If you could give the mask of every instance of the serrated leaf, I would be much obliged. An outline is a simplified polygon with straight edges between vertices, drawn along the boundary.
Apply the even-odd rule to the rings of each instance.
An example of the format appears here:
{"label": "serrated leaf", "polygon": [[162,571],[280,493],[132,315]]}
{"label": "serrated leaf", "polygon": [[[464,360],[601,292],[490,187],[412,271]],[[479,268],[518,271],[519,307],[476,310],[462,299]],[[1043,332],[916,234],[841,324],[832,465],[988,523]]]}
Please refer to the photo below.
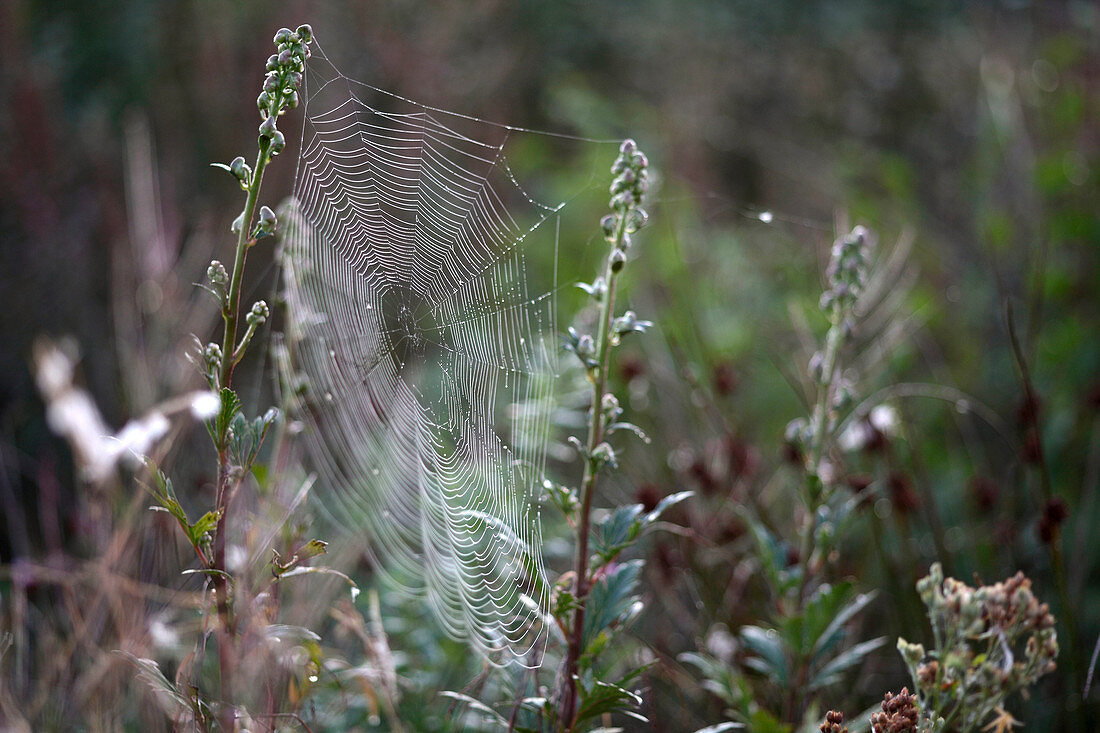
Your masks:
{"label": "serrated leaf", "polygon": [[201,544],[204,540],[204,535],[211,533],[215,530],[220,514],[218,511],[208,511],[193,524],[186,528],[190,541],[195,545]]}
{"label": "serrated leaf", "polygon": [[297,553],[300,559],[307,559],[327,553],[327,542],[316,539],[312,539],[300,548]]}
{"label": "serrated leaf", "polygon": [[638,579],[643,565],[642,560],[634,560],[617,566],[593,585],[588,594],[582,639],[582,649],[586,649],[601,631],[627,616],[636,599],[635,594]]}
{"label": "serrated leaf", "polygon": [[[219,391],[220,403],[220,408],[213,421],[207,423],[207,428],[215,444],[219,444],[226,435],[231,424],[240,411],[241,407],[239,399],[233,390],[224,387]],[[227,354],[226,358],[230,358]]]}
{"label": "serrated leaf", "polygon": [[602,520],[596,523],[593,534],[593,551],[603,564],[609,562],[624,549],[635,540],[640,532],[642,525],[638,518],[641,514],[642,506],[639,504],[618,507]]}

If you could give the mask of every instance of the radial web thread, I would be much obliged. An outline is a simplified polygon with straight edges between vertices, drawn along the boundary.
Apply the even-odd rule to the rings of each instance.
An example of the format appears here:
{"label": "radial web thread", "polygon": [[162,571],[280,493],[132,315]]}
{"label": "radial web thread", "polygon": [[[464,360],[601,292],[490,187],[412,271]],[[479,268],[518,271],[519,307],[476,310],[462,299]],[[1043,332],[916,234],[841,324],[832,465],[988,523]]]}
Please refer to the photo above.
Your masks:
{"label": "radial web thread", "polygon": [[309,455],[321,475],[318,502],[347,533],[362,538],[380,570],[401,587],[426,599],[449,634],[492,656],[522,660],[545,639],[544,613],[548,602],[535,493],[543,476],[549,410],[515,411],[505,420],[510,404],[550,402],[557,356],[553,285],[530,293],[526,256],[534,247],[556,247],[555,219],[561,207],[539,203],[519,185],[505,148],[525,131],[427,107],[346,78],[318,53],[307,71],[303,138],[283,251],[289,319],[286,330],[297,367],[309,384],[303,411]]}

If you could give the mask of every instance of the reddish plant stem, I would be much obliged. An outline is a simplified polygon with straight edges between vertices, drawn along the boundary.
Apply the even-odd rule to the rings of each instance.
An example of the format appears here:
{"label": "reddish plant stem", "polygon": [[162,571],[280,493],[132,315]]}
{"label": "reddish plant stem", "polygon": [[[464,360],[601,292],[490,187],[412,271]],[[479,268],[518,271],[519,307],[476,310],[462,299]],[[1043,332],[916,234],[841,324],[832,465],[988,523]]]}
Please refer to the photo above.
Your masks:
{"label": "reddish plant stem", "polygon": [[[582,649],[586,599],[590,586],[588,567],[588,551],[591,522],[591,513],[599,467],[593,455],[604,439],[603,400],[606,393],[617,275],[620,273],[612,268],[609,258],[605,271],[606,292],[603,297],[597,336],[597,365],[592,376],[593,392],[584,474],[582,480],[582,495],[577,534],[573,589],[576,606],[568,639],[567,652],[559,683],[559,723],[565,731],[573,731],[577,705],[576,680]],[[624,237],[630,212],[624,212],[619,221],[612,251],[620,247]]]}

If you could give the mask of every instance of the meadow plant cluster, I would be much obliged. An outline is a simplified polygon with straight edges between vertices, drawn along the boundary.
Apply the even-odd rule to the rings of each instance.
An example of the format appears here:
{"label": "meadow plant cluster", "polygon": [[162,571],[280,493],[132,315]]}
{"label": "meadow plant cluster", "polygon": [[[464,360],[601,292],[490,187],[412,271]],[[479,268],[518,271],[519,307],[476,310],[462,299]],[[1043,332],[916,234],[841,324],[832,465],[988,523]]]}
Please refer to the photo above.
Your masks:
{"label": "meadow plant cluster", "polygon": [[[298,380],[284,343],[273,337],[277,405],[250,419],[233,373],[278,311],[261,298],[240,314],[246,258],[251,248],[280,234],[278,216],[259,199],[265,169],[287,144],[279,118],[299,106],[312,40],[310,25],[278,30],[257,105],[261,118],[256,159],[219,164],[244,191],[244,206],[230,229],[237,237],[231,268],[212,260],[202,288],[216,299],[223,323],[221,342],[197,343],[191,356],[210,391],[189,393],[183,406],[205,423],[217,457],[213,505],[193,521],[169,475],[152,456],[166,426],[129,447],[144,459],[130,479],[145,486],[160,514],[169,516],[194,557],[185,573],[202,581],[176,628],[154,627],[175,640],[174,675],[145,647],[108,638],[148,694],[137,694],[136,710],[103,720],[202,730],[468,729],[566,733],[663,728],[651,697],[663,685],[691,687],[688,719],[705,731],[931,733],[938,731],[1011,730],[1013,702],[1058,668],[1057,620],[1022,572],[994,585],[972,587],[945,575],[938,561],[915,586],[931,627],[930,639],[907,603],[917,604],[886,558],[892,535],[912,573],[920,572],[906,534],[916,491],[898,477],[888,443],[903,429],[894,397],[904,390],[867,392],[861,350],[885,291],[876,234],[862,225],[843,232],[832,244],[806,358],[798,356],[806,407],[773,446],[785,462],[765,484],[758,481],[760,457],[728,428],[720,462],[701,455],[670,464],[681,484],[666,492],[647,479],[631,493],[613,491],[634,480],[629,457],[654,449],[643,428],[625,418],[636,381],[659,362],[613,357],[630,335],[658,329],[621,305],[625,272],[646,251],[635,243],[648,221],[650,161],[633,140],[623,141],[611,169],[609,212],[598,223],[606,249],[597,278],[581,285],[591,318],[561,335],[585,380],[583,434],[569,437],[583,468],[575,487],[543,476],[544,500],[563,517],[572,558],[553,583],[545,619],[550,641],[521,669],[483,665],[418,618],[422,611],[370,591],[366,618],[355,603],[359,584],[372,581],[373,568],[348,555],[349,573],[315,564],[330,544],[311,537],[304,503],[313,482],[295,445]],[[718,600],[692,588],[694,609],[715,621],[686,645],[645,642],[646,621],[664,612],[645,585],[663,580],[674,589],[685,569],[718,579]],[[15,729],[50,728],[46,714],[20,716],[16,689],[0,680],[0,717]],[[880,590],[853,572],[854,543],[874,544],[890,585]],[[71,375],[50,380],[56,353],[44,351],[38,374],[48,403],[72,400]],[[7,635],[0,642],[0,668],[28,669],[26,639]],[[863,711],[842,713],[837,702],[877,698],[904,665],[911,682]],[[96,449],[81,440],[88,430],[71,421],[64,431],[80,461],[94,465]],[[926,644],[897,639],[900,661],[882,651],[892,639],[871,633],[899,626]],[[886,594],[900,623],[889,628],[867,613]],[[715,370],[713,391],[721,396],[734,392],[737,380],[729,367]],[[1057,519],[1047,509],[1042,526],[1058,573]],[[948,561],[942,528],[932,525],[930,542],[941,560]],[[336,601],[331,585],[352,589],[351,600]],[[728,427],[721,404],[705,405]],[[305,575],[305,592],[284,584]],[[1083,720],[1068,713],[1064,720],[1085,731]],[[157,714],[142,708],[152,698]]]}

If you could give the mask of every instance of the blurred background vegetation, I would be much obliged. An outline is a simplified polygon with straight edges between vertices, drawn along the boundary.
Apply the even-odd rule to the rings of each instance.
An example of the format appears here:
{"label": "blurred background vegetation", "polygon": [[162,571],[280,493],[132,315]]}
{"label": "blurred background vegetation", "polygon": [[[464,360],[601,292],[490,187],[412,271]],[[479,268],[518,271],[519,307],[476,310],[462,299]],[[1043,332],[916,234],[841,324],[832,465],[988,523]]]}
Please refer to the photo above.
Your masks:
{"label": "blurred background vegetation", "polygon": [[[49,571],[77,573],[84,561],[110,553],[119,574],[166,587],[199,587],[174,575],[188,560],[153,540],[170,534],[159,519],[135,513],[133,486],[91,494],[80,487],[65,443],[51,434],[29,368],[32,343],[38,335],[71,336],[82,354],[81,377],[114,426],[201,381],[184,357],[192,333],[206,340],[219,316],[192,288],[212,256],[228,258],[228,225],[237,211],[224,175],[208,167],[251,146],[257,122],[254,101],[274,29],[310,22],[323,52],[348,76],[439,107],[521,126],[596,138],[634,137],[650,155],[660,180],[625,298],[658,332],[624,348],[617,377],[629,414],[654,442],[633,447],[605,494],[608,505],[691,489],[699,493],[673,519],[690,530],[645,545],[648,610],[633,631],[659,664],[647,675],[655,730],[692,730],[723,715],[721,703],[675,660],[768,613],[743,525],[729,506],[746,501],[779,524],[794,502],[782,485],[798,481],[784,460],[781,436],[789,419],[806,413],[806,360],[827,324],[816,310],[829,244],[847,225],[863,223],[878,231],[883,287],[891,297],[855,360],[862,395],[899,383],[937,384],[944,399],[893,399],[901,428],[871,437],[845,468],[857,481],[882,477],[883,496],[840,544],[839,567],[863,588],[881,591],[867,625],[875,633],[915,638],[924,633],[913,582],[941,559],[951,575],[994,581],[1022,569],[1059,617],[1046,544],[1062,513],[1041,492],[1036,449],[1042,446],[1055,494],[1064,505],[1063,539],[1078,648],[1062,647],[1082,684],[1100,622],[1100,9],[1093,2],[932,2],[927,0],[478,2],[467,3],[9,0],[0,6],[0,577],[5,622],[19,625],[44,649],[45,639],[65,636],[64,604],[80,600],[46,581]],[[383,602],[385,631],[422,690],[464,686],[463,651],[432,631],[422,612]],[[586,184],[598,160],[601,171],[611,150],[549,145],[512,150],[518,165],[539,175],[548,199]],[[592,249],[604,203],[599,179],[562,228],[559,259],[568,276],[584,277],[602,254]],[[905,682],[904,668],[888,643],[832,705],[857,712]],[[1080,705],[1080,688],[1061,672],[1044,681],[1019,715],[1037,729],[1060,730],[1063,708]],[[76,661],[47,671],[19,659],[27,673],[60,690],[94,664],[91,650],[110,644],[86,628],[72,645],[57,648]],[[213,463],[202,451],[172,450],[179,471],[189,478],[178,489],[209,502]],[[1039,400],[1026,400],[1004,313],[1008,303]],[[268,196],[285,196],[294,177],[290,151],[269,170]],[[256,298],[273,290],[274,269],[261,252],[248,283]],[[261,361],[243,367],[256,395],[267,389]],[[563,325],[584,305],[580,293],[562,295]],[[77,697],[55,710],[58,727],[81,709]],[[554,265],[552,252],[534,253],[531,269],[543,273]],[[112,672],[137,706],[126,668]],[[128,543],[110,544],[119,525],[133,528]],[[136,626],[148,627],[148,613],[128,609]],[[1089,696],[1089,721],[1098,722],[1095,688]]]}

